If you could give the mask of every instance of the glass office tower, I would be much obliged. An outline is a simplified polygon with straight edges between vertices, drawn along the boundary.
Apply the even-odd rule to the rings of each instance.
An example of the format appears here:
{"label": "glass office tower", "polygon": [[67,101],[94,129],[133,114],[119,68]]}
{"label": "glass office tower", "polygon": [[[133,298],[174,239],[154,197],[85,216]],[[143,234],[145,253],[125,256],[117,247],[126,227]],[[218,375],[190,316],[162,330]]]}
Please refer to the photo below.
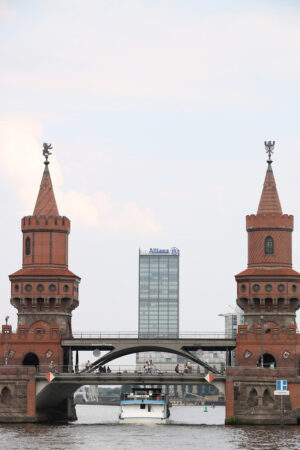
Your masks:
{"label": "glass office tower", "polygon": [[179,333],[179,250],[173,247],[171,250],[152,248],[148,251],[139,251],[139,337],[143,338],[168,337],[177,338]]}

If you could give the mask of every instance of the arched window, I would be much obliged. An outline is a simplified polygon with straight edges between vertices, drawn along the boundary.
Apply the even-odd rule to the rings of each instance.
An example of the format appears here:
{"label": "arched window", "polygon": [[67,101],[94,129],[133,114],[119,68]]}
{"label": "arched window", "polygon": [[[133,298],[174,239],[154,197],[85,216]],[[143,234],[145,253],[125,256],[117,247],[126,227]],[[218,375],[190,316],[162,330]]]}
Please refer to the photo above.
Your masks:
{"label": "arched window", "polygon": [[268,236],[265,240],[265,254],[273,254],[274,252],[274,241],[272,237],[270,236]]}
{"label": "arched window", "polygon": [[25,253],[26,255],[30,255],[31,253],[31,241],[29,237],[27,237],[25,241]]}
{"label": "arched window", "polygon": [[23,360],[23,365],[26,366],[36,366],[36,368],[39,364],[39,359],[36,354],[30,352],[26,354]]}
{"label": "arched window", "polygon": [[8,387],[4,387],[1,392],[0,401],[3,403],[7,403],[8,405],[11,401],[11,392],[9,388]]}

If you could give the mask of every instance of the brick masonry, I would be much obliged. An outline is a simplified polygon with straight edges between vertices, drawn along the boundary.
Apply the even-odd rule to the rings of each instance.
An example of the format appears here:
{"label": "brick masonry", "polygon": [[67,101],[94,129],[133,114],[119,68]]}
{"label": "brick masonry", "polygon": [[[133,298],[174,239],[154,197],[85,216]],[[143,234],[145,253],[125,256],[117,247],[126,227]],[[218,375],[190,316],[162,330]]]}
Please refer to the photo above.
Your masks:
{"label": "brick masonry", "polygon": [[73,309],[79,305],[79,286],[80,278],[68,269],[68,238],[70,230],[70,219],[59,215],[47,163],[46,165],[33,215],[24,217],[21,222],[21,227],[23,235],[23,263],[22,268],[9,276],[11,283],[11,302],[18,312],[18,324],[17,331],[13,333],[10,325],[3,325],[0,335],[0,421],[8,422],[53,420],[53,416],[67,417],[68,412],[63,410],[58,412],[36,411],[36,392],[35,377],[36,371],[47,373],[53,367],[60,371],[65,370],[68,364],[70,355],[65,353],[61,346],[61,339],[72,335],[71,319]]}
{"label": "brick masonry", "polygon": [[[295,424],[300,421],[300,337],[297,333],[296,320],[296,312],[300,305],[300,274],[292,269],[292,244],[293,216],[282,214],[281,206],[270,161],[257,214],[245,217],[248,236],[248,268],[236,276],[237,286],[237,303],[244,310],[245,324],[240,326],[236,337],[235,366],[227,369],[226,391],[228,395],[226,399],[226,423],[265,424],[280,424],[280,398],[274,395],[276,379],[287,379],[291,397],[284,398],[285,419],[286,423]],[[273,245],[271,251],[266,250],[265,241],[268,236],[272,238]],[[263,360],[264,368],[261,367]]]}

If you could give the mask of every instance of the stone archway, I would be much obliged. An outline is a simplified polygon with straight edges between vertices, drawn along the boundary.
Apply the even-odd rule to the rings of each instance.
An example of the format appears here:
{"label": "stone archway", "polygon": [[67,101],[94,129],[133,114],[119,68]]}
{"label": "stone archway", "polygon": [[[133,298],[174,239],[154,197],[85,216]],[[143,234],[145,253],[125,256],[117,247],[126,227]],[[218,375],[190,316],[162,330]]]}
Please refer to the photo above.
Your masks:
{"label": "stone archway", "polygon": [[21,363],[25,366],[33,366],[38,367],[39,365],[39,359],[37,355],[34,353],[30,352],[26,354],[23,360],[23,363]]}
{"label": "stone archway", "polygon": [[249,396],[247,400],[247,403],[249,407],[253,407],[258,405],[258,396],[257,392],[255,388],[252,388],[249,394]]}
{"label": "stone archway", "polygon": [[8,387],[4,387],[1,392],[0,401],[5,404],[9,404],[12,398],[11,392],[9,388]]}
{"label": "stone archway", "polygon": [[273,405],[274,401],[274,400],[271,395],[269,389],[265,389],[264,393],[263,394],[263,399],[262,401],[264,406],[269,406]]}
{"label": "stone archway", "polygon": [[[266,368],[275,368],[276,366],[276,360],[273,355],[272,355],[268,353],[264,353],[263,356],[263,367]],[[260,368],[261,364],[261,357],[260,355],[258,362],[258,365]]]}

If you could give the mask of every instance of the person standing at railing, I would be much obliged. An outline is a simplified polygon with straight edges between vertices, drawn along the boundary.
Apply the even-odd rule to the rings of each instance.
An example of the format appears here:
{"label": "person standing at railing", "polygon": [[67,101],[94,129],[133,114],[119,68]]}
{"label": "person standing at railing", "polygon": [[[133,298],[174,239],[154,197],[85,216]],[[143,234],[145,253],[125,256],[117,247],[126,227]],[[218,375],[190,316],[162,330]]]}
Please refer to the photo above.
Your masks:
{"label": "person standing at railing", "polygon": [[54,361],[50,361],[49,368],[49,370],[52,374],[54,371]]}
{"label": "person standing at railing", "polygon": [[190,361],[187,361],[186,368],[187,366],[187,372],[190,373],[192,372],[192,366]]}
{"label": "person standing at railing", "polygon": [[147,363],[147,373],[151,375],[152,373],[152,360],[149,360]]}

